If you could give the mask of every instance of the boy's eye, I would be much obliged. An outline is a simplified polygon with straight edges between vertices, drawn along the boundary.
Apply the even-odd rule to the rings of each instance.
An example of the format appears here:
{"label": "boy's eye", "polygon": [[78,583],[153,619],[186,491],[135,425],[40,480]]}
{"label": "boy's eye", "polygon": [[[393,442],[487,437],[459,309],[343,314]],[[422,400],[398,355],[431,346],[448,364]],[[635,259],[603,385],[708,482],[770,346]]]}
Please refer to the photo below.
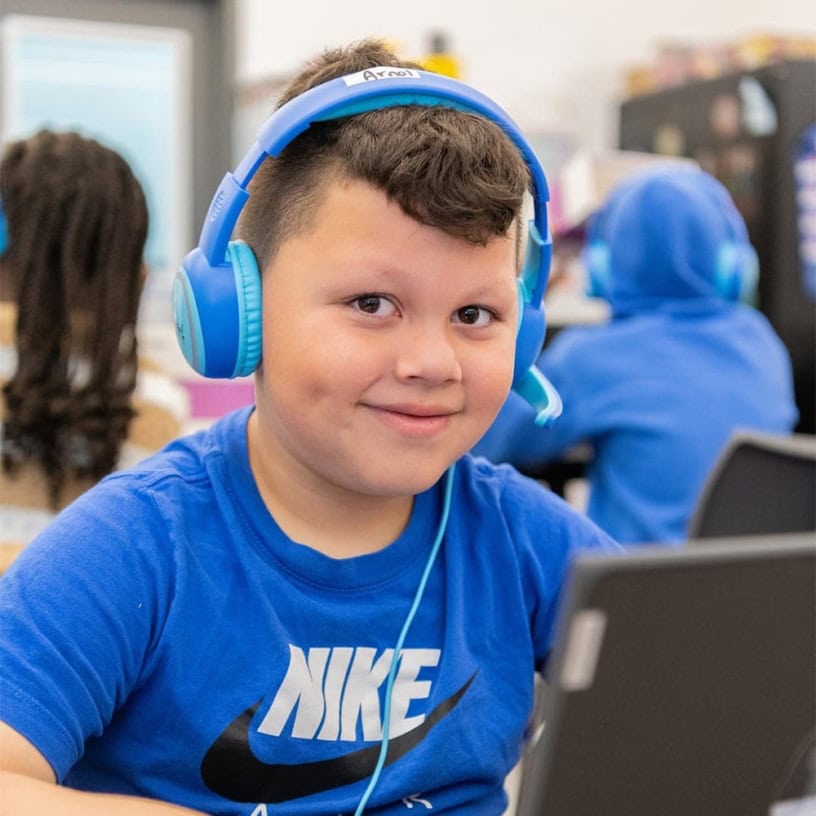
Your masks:
{"label": "boy's eye", "polygon": [[467,325],[480,327],[489,325],[494,316],[492,312],[485,308],[474,305],[468,305],[458,310],[455,314],[455,319],[459,322]]}
{"label": "boy's eye", "polygon": [[386,298],[375,294],[366,294],[356,297],[351,301],[351,305],[358,310],[365,313],[384,317],[393,314],[396,310],[394,304]]}

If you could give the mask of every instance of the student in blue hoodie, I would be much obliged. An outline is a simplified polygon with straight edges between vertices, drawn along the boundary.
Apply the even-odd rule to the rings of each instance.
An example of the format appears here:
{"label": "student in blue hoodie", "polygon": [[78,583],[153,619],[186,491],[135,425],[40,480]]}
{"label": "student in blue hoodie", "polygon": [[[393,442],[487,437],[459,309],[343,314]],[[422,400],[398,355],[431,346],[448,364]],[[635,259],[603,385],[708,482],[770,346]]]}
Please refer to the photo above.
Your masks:
{"label": "student in blue hoodie", "polygon": [[789,354],[763,315],[749,305],[756,284],[757,262],[743,221],[725,188],[708,173],[678,163],[662,162],[630,176],[614,188],[602,208],[591,219],[583,253],[592,295],[605,298],[611,306],[611,319],[603,325],[571,327],[558,334],[540,356],[538,364],[563,397],[564,413],[551,427],[539,428],[530,422],[530,409],[511,394],[493,425],[474,449],[474,453],[525,468],[556,460],[577,443],[589,443],[594,454],[587,470],[589,487],[588,516],[622,543],[681,542],[707,473],[732,432],[740,426],[774,433],[791,431],[797,420]]}

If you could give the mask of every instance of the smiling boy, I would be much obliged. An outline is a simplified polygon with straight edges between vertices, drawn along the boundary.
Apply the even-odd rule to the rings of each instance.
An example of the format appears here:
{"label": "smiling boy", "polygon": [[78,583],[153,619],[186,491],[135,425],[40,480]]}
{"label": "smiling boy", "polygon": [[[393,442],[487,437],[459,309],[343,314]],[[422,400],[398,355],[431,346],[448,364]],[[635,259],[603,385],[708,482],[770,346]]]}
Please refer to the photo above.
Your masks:
{"label": "smiling boy", "polygon": [[[572,551],[615,546],[597,528],[529,479],[465,454],[492,422],[512,385],[519,328],[520,211],[530,175],[524,156],[489,117],[422,102],[392,105],[314,124],[257,169],[238,228],[244,242],[228,248],[237,268],[259,269],[262,336],[254,405],[224,417],[210,429],[178,441],[130,472],[114,475],[66,510],[2,580],[0,781],[8,814],[270,814],[403,813],[420,799],[437,812],[501,814],[506,806],[503,780],[518,760],[532,705],[534,672],[547,663],[563,580]],[[409,67],[375,41],[328,52],[292,82],[283,103],[322,83],[382,66]]]}
{"label": "smiling boy", "polygon": [[[288,535],[337,558],[377,551],[400,535],[410,515],[414,496],[434,484],[450,463],[458,459],[498,412],[510,386],[516,315],[516,255],[513,237],[495,237],[484,247],[465,242],[438,229],[417,223],[379,190],[360,180],[340,180],[328,186],[310,229],[282,245],[267,270],[264,294],[264,352],[255,412],[248,421],[250,460],[266,504]],[[297,313],[294,320],[283,320],[278,316],[283,305]],[[329,500],[322,518],[322,504],[314,501],[315,493]]]}

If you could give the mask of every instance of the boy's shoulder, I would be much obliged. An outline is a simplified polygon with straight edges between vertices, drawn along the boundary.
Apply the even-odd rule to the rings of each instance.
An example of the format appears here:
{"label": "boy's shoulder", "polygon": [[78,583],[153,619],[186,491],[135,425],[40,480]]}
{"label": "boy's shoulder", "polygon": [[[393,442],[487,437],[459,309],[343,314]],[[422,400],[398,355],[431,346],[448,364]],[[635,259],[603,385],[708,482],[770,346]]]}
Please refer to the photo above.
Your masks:
{"label": "boy's shoulder", "polygon": [[510,464],[494,462],[479,455],[468,453],[460,459],[457,465],[457,478],[465,482],[474,499],[498,504],[513,509],[517,506],[541,507],[542,510],[558,508],[563,502],[541,483],[522,474]]}
{"label": "boy's shoulder", "polygon": [[219,510],[224,495],[235,493],[225,484],[227,477],[223,461],[231,439],[245,437],[246,416],[226,416],[208,428],[178,439],[131,468],[109,474],[61,511],[25,550],[26,558],[53,560],[57,553],[61,562],[71,562],[75,569],[89,576],[100,570],[113,574],[135,569],[134,563],[150,564],[168,574],[173,571],[174,552],[183,550],[193,542],[203,542],[212,536],[224,538],[227,524]]}
{"label": "boy's shoulder", "polygon": [[571,559],[576,553],[590,550],[605,553],[618,553],[622,549],[607,534],[580,512],[539,482],[524,476],[507,464],[494,464],[485,459],[467,454],[458,464],[459,494],[464,493],[466,497],[452,509],[450,548],[459,553],[458,567],[465,581],[473,578],[472,569],[486,568],[491,575],[519,576],[524,596],[530,607],[551,608]]}
{"label": "boy's shoulder", "polygon": [[154,515],[162,515],[162,507],[174,507],[194,506],[211,501],[212,494],[222,489],[225,468],[218,466],[226,458],[237,465],[236,448],[245,448],[245,430],[250,408],[233,412],[218,420],[211,426],[173,440],[160,450],[128,468],[111,473],[77,499],[67,510],[78,517],[100,517],[107,513],[138,515],[146,519]]}
{"label": "boy's shoulder", "polygon": [[159,450],[126,469],[112,473],[103,481],[110,481],[135,479],[144,482],[154,482],[174,476],[184,479],[196,479],[206,468],[206,463],[210,458],[220,456],[227,457],[242,456],[246,459],[246,426],[253,406],[247,406],[231,412],[216,420],[210,425],[186,434],[176,436]]}
{"label": "boy's shoulder", "polygon": [[470,511],[499,515],[511,536],[518,539],[537,539],[546,544],[553,544],[557,541],[585,542],[592,546],[617,548],[611,539],[583,514],[549,489],[545,484],[523,475],[511,465],[494,463],[482,457],[467,454],[457,464],[457,478],[462,480],[468,501],[473,501]]}

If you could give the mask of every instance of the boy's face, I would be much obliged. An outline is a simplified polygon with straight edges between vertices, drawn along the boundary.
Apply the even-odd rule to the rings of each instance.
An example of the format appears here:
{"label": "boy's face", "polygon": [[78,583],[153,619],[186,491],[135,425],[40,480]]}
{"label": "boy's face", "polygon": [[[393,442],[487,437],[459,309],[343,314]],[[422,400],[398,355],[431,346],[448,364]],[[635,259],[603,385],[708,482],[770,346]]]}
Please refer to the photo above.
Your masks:
{"label": "boy's face", "polygon": [[328,484],[334,489],[376,496],[411,496],[431,486],[452,463],[479,439],[496,415],[511,386],[517,319],[516,256],[514,237],[496,237],[483,248],[414,221],[377,189],[360,180],[328,185],[311,229],[282,243],[263,275],[263,362],[259,373],[256,398],[260,455],[275,464],[274,469],[313,488]]}

